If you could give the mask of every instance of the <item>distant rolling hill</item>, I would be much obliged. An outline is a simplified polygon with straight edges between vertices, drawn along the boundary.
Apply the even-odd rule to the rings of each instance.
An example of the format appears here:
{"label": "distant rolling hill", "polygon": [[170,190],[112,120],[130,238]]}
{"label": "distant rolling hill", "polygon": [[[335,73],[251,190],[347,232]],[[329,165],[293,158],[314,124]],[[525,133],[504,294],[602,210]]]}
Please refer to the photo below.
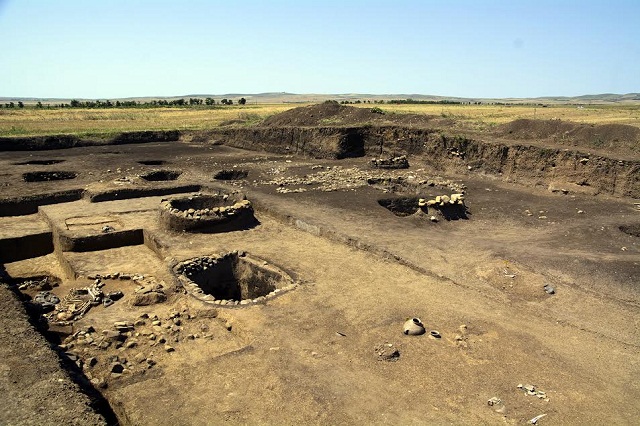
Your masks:
{"label": "distant rolling hill", "polygon": [[[550,96],[531,98],[471,98],[416,94],[365,94],[359,93],[337,94],[300,94],[284,92],[266,92],[268,93],[248,94],[235,93],[221,94],[195,94],[176,96],[159,96],[116,98],[109,98],[111,100],[147,102],[153,100],[166,100],[210,97],[218,101],[225,98],[236,101],[243,97],[250,103],[301,103],[322,102],[328,100],[346,101],[367,100],[374,101],[400,99],[412,99],[422,101],[439,101],[446,100],[464,102],[544,103],[556,104],[571,103],[607,104],[612,103],[640,103],[640,93],[616,94],[608,93],[576,96],[572,97],[558,96]],[[72,99],[62,98],[42,98],[26,97],[20,98],[0,97],[0,103],[16,102],[21,101],[28,105],[39,101],[45,104],[50,103],[67,103]],[[75,98],[81,101],[96,100],[85,98]],[[105,101],[107,98],[99,98]]]}

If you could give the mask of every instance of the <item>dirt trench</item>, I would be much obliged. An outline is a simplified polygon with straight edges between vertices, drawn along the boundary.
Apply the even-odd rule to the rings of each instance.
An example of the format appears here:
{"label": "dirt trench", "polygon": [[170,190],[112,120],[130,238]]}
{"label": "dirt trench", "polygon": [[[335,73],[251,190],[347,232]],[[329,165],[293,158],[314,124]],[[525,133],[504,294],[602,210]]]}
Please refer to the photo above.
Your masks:
{"label": "dirt trench", "polygon": [[365,127],[263,127],[226,129],[209,134],[212,139],[237,148],[266,151],[281,154],[294,154],[326,159],[336,159],[369,156],[381,157],[386,156],[408,155],[412,164],[424,164],[443,171],[486,174],[497,176],[504,180],[529,185],[558,185],[576,192],[640,198],[640,161],[597,155],[582,150],[493,140],[489,141],[458,135],[452,135],[440,129],[413,129],[395,126]]}

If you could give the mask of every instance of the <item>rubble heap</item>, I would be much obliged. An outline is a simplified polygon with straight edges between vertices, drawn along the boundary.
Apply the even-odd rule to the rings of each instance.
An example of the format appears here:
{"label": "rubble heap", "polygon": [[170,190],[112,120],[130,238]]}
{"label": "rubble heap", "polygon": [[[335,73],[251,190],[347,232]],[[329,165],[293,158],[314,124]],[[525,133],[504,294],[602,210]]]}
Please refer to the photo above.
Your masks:
{"label": "rubble heap", "polygon": [[376,168],[387,169],[404,169],[409,168],[409,163],[406,156],[402,155],[397,157],[372,159],[370,163],[372,167]]}

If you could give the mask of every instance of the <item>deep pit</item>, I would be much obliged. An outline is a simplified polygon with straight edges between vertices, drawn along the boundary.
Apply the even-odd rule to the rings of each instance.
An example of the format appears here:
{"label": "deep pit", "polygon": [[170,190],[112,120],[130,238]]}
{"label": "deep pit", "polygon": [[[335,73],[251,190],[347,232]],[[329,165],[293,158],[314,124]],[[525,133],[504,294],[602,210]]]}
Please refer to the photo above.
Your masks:
{"label": "deep pit", "polygon": [[[433,201],[429,201],[425,198],[419,197],[398,197],[396,198],[387,198],[378,200],[378,204],[392,212],[395,216],[404,217],[413,215],[419,212],[433,216],[436,215],[448,221],[463,219],[468,219],[471,214],[462,200],[453,202],[452,201],[440,202],[441,197],[437,197],[438,203],[433,204]],[[447,195],[446,200],[451,199]]]}
{"label": "deep pit", "polygon": [[169,230],[181,232],[197,232],[212,233],[246,229],[250,228],[258,224],[251,202],[240,194],[202,194],[185,197],[178,197],[165,200],[160,204],[160,220],[162,225]]}
{"label": "deep pit", "polygon": [[390,198],[382,199],[378,200],[378,204],[387,209],[397,216],[404,217],[412,215],[418,212],[419,208],[418,203],[420,197],[399,197],[397,198]]}
{"label": "deep pit", "polygon": [[640,224],[633,224],[631,225],[623,225],[619,226],[619,230],[623,232],[628,235],[636,237],[640,237]]}
{"label": "deep pit", "polygon": [[36,172],[31,172],[23,173],[22,177],[25,182],[39,182],[48,181],[67,180],[74,179],[78,176],[75,172],[61,171],[40,171]]}
{"label": "deep pit", "polygon": [[138,161],[138,164],[150,166],[156,166],[163,165],[167,163],[167,161],[161,160],[140,160],[142,161]]}
{"label": "deep pit", "polygon": [[202,257],[186,261],[176,266],[174,270],[185,287],[194,296],[206,302],[223,305],[244,305],[252,303],[260,303],[282,292],[295,288],[295,283],[289,275],[280,269],[260,259],[253,258],[242,252],[232,252],[216,257]]}
{"label": "deep pit", "polygon": [[219,180],[239,180],[247,178],[249,172],[245,170],[238,170],[232,169],[230,170],[222,170],[218,172],[214,175],[214,179]]}
{"label": "deep pit", "polygon": [[181,174],[181,172],[165,170],[159,170],[157,171],[153,171],[140,176],[143,179],[147,181],[172,181],[177,179]]}
{"label": "deep pit", "polygon": [[52,165],[61,163],[65,161],[66,160],[49,159],[51,160],[32,160],[21,162],[17,162],[11,164],[15,165]]}

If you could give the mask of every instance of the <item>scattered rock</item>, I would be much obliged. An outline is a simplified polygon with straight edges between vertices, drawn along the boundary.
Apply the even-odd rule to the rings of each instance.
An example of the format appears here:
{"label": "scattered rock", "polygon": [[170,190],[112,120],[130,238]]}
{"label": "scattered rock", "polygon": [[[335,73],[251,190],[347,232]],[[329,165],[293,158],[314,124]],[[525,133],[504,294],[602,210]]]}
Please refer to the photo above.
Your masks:
{"label": "scattered rock", "polygon": [[488,406],[493,407],[494,411],[499,413],[503,413],[503,415],[506,411],[506,408],[503,402],[500,398],[496,397],[491,397],[487,402]]}
{"label": "scattered rock", "polygon": [[381,158],[377,159],[372,159],[370,163],[374,168],[389,169],[404,169],[409,168],[409,163],[406,156],[402,156],[386,158],[386,159]]}
{"label": "scattered rock", "polygon": [[43,309],[47,310],[51,310],[55,308],[55,305],[60,303],[60,299],[54,294],[48,291],[39,291],[34,297],[32,301],[40,305]]}
{"label": "scattered rock", "polygon": [[164,302],[167,300],[167,296],[162,292],[152,291],[147,293],[141,294],[136,294],[132,301],[132,306],[147,306]]}
{"label": "scattered rock", "polygon": [[374,350],[378,359],[382,361],[395,361],[399,359],[400,353],[398,349],[391,343],[386,343],[384,344],[378,345],[374,347]]}
{"label": "scattered rock", "polygon": [[517,386],[518,388],[523,390],[526,394],[531,396],[535,396],[547,402],[549,402],[549,398],[547,397],[546,392],[536,389],[535,385],[527,384],[518,384]]}

